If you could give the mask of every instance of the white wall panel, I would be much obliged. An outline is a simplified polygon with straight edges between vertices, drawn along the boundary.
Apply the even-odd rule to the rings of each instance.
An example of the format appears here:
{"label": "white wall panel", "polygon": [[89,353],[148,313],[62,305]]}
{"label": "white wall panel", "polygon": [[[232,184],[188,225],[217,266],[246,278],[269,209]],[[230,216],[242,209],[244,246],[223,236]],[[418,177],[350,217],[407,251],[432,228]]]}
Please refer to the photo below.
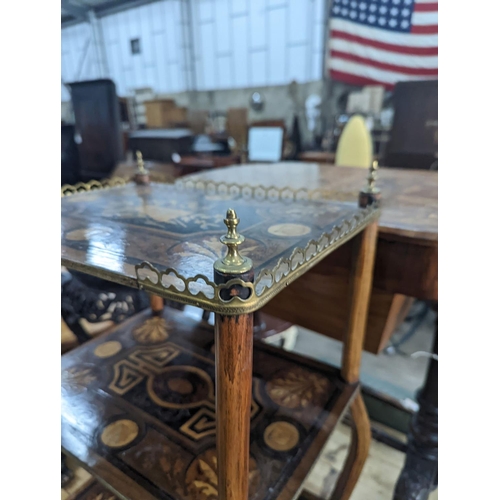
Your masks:
{"label": "white wall panel", "polygon": [[307,57],[307,45],[299,45],[295,46],[289,47],[288,51],[288,55],[287,76],[288,81],[295,80],[300,83],[301,83],[307,80],[306,76],[308,72]]}
{"label": "white wall panel", "polygon": [[252,0],[230,0],[231,2],[231,15],[234,16],[247,16],[248,14],[248,4]]}
{"label": "white wall panel", "polygon": [[268,71],[267,84],[274,85],[288,83],[285,72],[286,68],[286,11],[285,7],[271,9],[268,11],[269,19],[269,24],[272,28],[272,33],[269,38],[269,48]]}
{"label": "white wall panel", "polygon": [[[293,79],[302,82],[321,78],[323,51],[323,35],[325,0],[158,0],[158,1],[100,18],[110,79],[114,79],[119,95],[129,95],[136,87],[152,87],[156,93],[171,93],[187,90],[195,84],[198,90],[240,87],[287,84]],[[62,30],[61,74],[64,81],[84,80],[100,77],[93,41],[84,60],[85,45],[91,33],[89,24],[82,23]],[[134,37],[140,40],[141,54],[131,54],[131,41]],[[63,98],[68,96],[62,89]]]}
{"label": "white wall panel", "polygon": [[248,86],[264,86],[268,83],[267,76],[267,51],[256,51],[251,53],[251,78]]}
{"label": "white wall panel", "polygon": [[234,78],[234,87],[244,87],[249,86],[249,67],[248,32],[248,16],[237,16],[232,18],[232,24],[233,56]]}
{"label": "white wall panel", "polygon": [[215,10],[214,18],[216,29],[215,33],[216,37],[217,54],[224,54],[227,58],[227,53],[231,51],[231,32],[228,28],[230,25],[230,15],[229,0],[214,0]]}
{"label": "white wall panel", "polygon": [[217,88],[230,88],[234,87],[233,72],[232,60],[232,56],[228,55],[226,56],[221,56],[217,58],[217,81],[218,83]]}
{"label": "white wall panel", "polygon": [[288,42],[295,43],[302,43],[306,44],[308,41],[308,32],[311,7],[311,0],[306,0],[304,1],[289,1],[288,8]]}
{"label": "white wall panel", "polygon": [[201,24],[199,27],[200,43],[200,65],[202,74],[200,80],[200,90],[209,90],[217,87],[216,74],[216,58],[215,43],[214,22]]}
{"label": "white wall panel", "polygon": [[251,0],[250,3],[249,15],[250,21],[250,49],[261,48],[267,48],[268,36],[267,26],[268,24],[266,0]]}

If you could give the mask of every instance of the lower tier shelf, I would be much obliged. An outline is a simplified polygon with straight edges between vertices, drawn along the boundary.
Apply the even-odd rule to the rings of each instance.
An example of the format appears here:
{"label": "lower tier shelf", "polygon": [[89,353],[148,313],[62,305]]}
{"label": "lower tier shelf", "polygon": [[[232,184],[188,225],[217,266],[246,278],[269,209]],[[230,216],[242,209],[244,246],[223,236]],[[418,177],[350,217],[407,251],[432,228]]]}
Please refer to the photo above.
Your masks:
{"label": "lower tier shelf", "polygon": [[[135,500],[167,499],[184,500],[217,500],[217,469],[215,445],[214,331],[175,310],[166,308],[162,317],[155,317],[147,310],[131,318],[108,333],[62,356],[62,450],[71,456],[120,498]],[[340,379],[340,370],[256,341],[254,349],[249,491],[250,500],[289,500],[295,497],[326,441],[358,389],[358,385],[348,385]]]}

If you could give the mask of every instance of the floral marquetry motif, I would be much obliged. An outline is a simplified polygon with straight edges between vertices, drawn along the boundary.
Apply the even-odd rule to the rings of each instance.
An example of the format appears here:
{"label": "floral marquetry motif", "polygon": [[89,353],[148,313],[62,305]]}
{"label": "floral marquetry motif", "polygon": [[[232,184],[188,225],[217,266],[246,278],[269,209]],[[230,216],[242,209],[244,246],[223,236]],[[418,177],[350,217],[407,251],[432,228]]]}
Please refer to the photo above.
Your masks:
{"label": "floral marquetry motif", "polygon": [[[218,500],[218,494],[217,459],[215,449],[208,449],[193,461],[186,473],[186,486],[189,494],[188,498],[194,500]],[[249,499],[253,498],[259,485],[261,475],[256,462],[252,457],[250,457],[249,466]]]}
{"label": "floral marquetry motif", "polygon": [[[221,489],[217,479],[215,385],[216,374],[214,357],[210,350],[214,342],[214,333],[196,321],[187,319],[184,314],[165,307],[163,314],[168,320],[168,341],[159,344],[145,345],[136,340],[136,331],[151,318],[151,311],[145,311],[121,324],[117,328],[63,356],[62,365],[64,390],[62,394],[62,440],[65,453],[83,458],[84,466],[118,493],[120,498],[139,499],[167,498],[174,500],[217,500]],[[297,476],[304,473],[302,466],[312,448],[321,448],[330,430],[318,431],[332,425],[344,407],[337,407],[341,394],[347,402],[355,388],[336,381],[340,375],[334,367],[318,367],[316,363],[288,359],[289,354],[257,342],[253,350],[252,406],[250,414],[249,485],[249,500],[292,500],[291,496],[279,496],[286,490],[291,492]],[[118,479],[124,473],[129,481],[126,485]]]}
{"label": "floral marquetry motif", "polygon": [[68,391],[72,391],[77,393],[85,391],[88,385],[96,380],[96,376],[94,372],[92,367],[84,367],[74,366],[62,372],[62,387]]}
{"label": "floral marquetry motif", "polygon": [[133,332],[134,337],[139,343],[146,344],[152,344],[162,342],[168,339],[169,336],[167,323],[165,319],[161,317],[152,317],[147,320]]}
{"label": "floral marquetry motif", "polygon": [[279,374],[266,384],[266,390],[270,398],[277,404],[284,407],[292,409],[303,408],[316,403],[318,399],[326,393],[329,383],[327,379],[319,374],[313,373],[298,367],[295,367]]}

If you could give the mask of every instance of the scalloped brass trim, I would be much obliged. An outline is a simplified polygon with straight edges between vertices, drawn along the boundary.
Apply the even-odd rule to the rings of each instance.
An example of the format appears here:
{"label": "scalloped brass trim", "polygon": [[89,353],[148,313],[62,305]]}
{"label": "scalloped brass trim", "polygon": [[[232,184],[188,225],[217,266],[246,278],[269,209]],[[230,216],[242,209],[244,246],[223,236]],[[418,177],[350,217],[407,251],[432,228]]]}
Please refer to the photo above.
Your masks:
{"label": "scalloped brass trim", "polygon": [[320,189],[311,190],[306,188],[293,189],[289,187],[280,188],[273,186],[243,184],[220,182],[216,182],[209,180],[195,180],[187,178],[179,178],[174,185],[179,191],[192,190],[200,190],[209,195],[223,195],[242,196],[243,198],[261,200],[267,199],[273,201],[289,201],[319,199],[325,198],[325,191]]}
{"label": "scalloped brass trim", "polygon": [[114,178],[104,179],[102,181],[92,180],[86,183],[80,182],[74,185],[65,184],[61,188],[61,197],[69,196],[78,193],[101,189],[108,189],[114,187],[126,185],[128,182],[127,180],[119,177],[112,177]]}
{"label": "scalloped brass trim", "polygon": [[[187,279],[171,267],[161,271],[146,260],[135,266],[136,279],[125,277],[109,271],[105,271],[85,265],[73,263],[62,259],[62,265],[128,286],[135,286],[170,300],[199,307],[212,312],[227,315],[236,315],[254,312],[262,307],[290,283],[303,274],[320,260],[360,232],[368,225],[379,217],[380,209],[374,205],[359,210],[354,216],[335,225],[330,232],[322,233],[318,240],[310,240],[305,248],[295,248],[288,258],[281,258],[273,269],[263,269],[252,284],[235,277],[226,283],[218,285],[200,274]],[[331,196],[331,191],[302,189],[295,190],[288,187],[281,188],[259,185],[255,186],[232,183],[181,179],[172,185],[179,191],[195,189],[204,191],[207,195],[227,195],[259,200],[284,201],[323,199]],[[107,189],[125,185],[129,181],[116,177],[110,179],[80,183],[74,186],[66,185],[61,188],[62,196],[99,189]],[[221,292],[235,286],[246,287],[251,291],[247,299],[242,299],[238,294],[227,300],[222,299]]]}
{"label": "scalloped brass trim", "polygon": [[[174,269],[170,268],[161,271],[148,262],[143,262],[135,266],[137,283],[140,288],[168,299],[187,304],[194,305],[213,312],[228,315],[235,315],[248,313],[258,310],[290,283],[303,274],[325,256],[332,252],[361,231],[369,224],[379,217],[380,210],[374,206],[370,206],[361,210],[350,219],[346,219],[333,227],[331,231],[322,234],[318,240],[310,240],[305,248],[295,248],[288,258],[280,258],[273,269],[265,269],[260,272],[253,283],[244,281],[238,278],[232,279],[226,283],[218,285],[199,274],[190,278],[185,278]],[[232,296],[228,301],[222,298],[222,292],[235,286],[247,287],[251,292],[247,298],[243,299],[239,296]],[[177,279],[180,287],[171,282],[166,284],[164,279],[172,275]],[[197,289],[192,289],[191,284],[197,284]]]}

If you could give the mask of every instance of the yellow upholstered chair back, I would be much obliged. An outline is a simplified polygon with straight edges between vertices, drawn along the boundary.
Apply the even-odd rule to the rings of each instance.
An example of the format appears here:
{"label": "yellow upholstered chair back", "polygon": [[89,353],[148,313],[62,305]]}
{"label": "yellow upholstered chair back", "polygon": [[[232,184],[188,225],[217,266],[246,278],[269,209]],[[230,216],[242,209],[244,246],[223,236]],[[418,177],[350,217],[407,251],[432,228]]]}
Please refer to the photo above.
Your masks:
{"label": "yellow upholstered chair back", "polygon": [[373,147],[371,135],[362,116],[356,115],[349,119],[340,137],[335,156],[335,164],[339,166],[357,167],[364,168],[369,168],[373,160]]}

